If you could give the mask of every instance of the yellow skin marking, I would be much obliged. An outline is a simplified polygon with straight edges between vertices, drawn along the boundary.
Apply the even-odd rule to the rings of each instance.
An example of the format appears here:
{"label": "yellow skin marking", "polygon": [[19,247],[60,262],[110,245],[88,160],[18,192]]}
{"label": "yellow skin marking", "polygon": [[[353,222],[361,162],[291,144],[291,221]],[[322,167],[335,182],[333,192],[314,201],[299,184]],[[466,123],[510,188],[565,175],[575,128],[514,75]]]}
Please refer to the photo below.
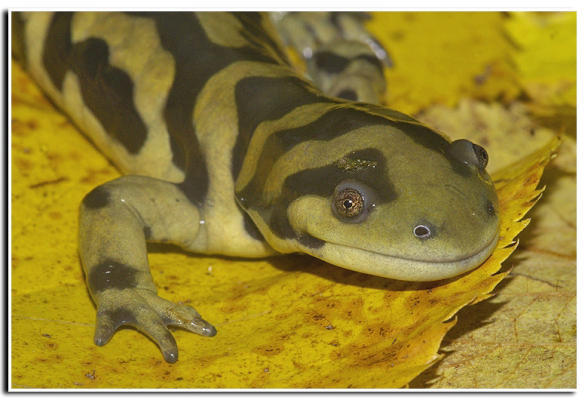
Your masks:
{"label": "yellow skin marking", "polygon": [[355,159],[343,158],[337,161],[337,167],[345,170],[349,171],[367,168],[372,168],[376,166],[377,162],[369,160]]}

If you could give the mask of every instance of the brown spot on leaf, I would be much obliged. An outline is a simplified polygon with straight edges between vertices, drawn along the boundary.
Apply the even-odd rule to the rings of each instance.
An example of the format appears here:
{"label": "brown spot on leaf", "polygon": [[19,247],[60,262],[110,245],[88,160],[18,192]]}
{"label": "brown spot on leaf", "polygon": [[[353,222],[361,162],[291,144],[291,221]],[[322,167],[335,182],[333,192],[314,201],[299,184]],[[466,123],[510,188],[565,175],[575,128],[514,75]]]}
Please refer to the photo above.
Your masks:
{"label": "brown spot on leaf", "polygon": [[260,346],[257,347],[253,349],[253,352],[265,356],[274,356],[280,354],[284,349],[284,345],[280,343],[274,343],[276,344],[271,344]]}

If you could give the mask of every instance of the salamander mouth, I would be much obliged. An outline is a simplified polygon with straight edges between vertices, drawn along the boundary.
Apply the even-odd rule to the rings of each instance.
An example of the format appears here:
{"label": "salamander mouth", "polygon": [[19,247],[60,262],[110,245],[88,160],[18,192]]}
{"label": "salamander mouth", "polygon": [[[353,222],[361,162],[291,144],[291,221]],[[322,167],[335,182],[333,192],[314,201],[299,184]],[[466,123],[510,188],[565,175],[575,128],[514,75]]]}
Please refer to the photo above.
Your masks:
{"label": "salamander mouth", "polygon": [[497,244],[499,235],[498,231],[491,240],[484,244],[478,249],[466,255],[452,259],[436,260],[426,260],[401,257],[328,242],[315,252],[310,252],[316,257],[333,264],[352,270],[378,276],[405,281],[434,281],[453,277],[470,270],[480,265],[491,255]]}

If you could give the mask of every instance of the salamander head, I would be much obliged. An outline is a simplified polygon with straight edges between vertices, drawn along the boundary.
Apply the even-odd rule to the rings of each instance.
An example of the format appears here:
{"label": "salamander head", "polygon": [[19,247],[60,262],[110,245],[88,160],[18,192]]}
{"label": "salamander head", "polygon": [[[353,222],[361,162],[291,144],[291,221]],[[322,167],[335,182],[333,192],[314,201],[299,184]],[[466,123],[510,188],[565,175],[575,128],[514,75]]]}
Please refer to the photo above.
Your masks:
{"label": "salamander head", "polygon": [[[341,267],[389,278],[412,281],[428,281],[452,277],[478,266],[491,254],[498,240],[497,198],[492,182],[485,170],[488,157],[483,148],[466,140],[448,141],[425,126],[405,121],[384,121],[380,124],[363,126],[326,140],[310,140],[297,144],[278,158],[264,180],[261,200],[252,204],[242,203],[271,246],[282,252],[304,252]],[[247,192],[243,190],[241,199],[246,200]]]}

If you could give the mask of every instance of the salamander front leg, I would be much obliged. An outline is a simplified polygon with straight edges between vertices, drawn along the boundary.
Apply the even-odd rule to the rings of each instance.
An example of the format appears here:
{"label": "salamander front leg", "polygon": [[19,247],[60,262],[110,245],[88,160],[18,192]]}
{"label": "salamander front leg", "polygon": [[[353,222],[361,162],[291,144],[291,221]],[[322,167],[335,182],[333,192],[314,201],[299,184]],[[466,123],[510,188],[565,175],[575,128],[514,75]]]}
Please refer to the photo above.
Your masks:
{"label": "salamander front leg", "polygon": [[89,290],[97,308],[96,327],[94,341],[99,346],[106,344],[121,325],[133,326],[151,338],[159,347],[166,361],[172,363],[178,360],[178,349],[174,338],[167,326],[177,326],[204,336],[215,336],[216,329],[207,322],[190,306],[174,303],[159,297],[151,276],[147,259],[146,240],[172,242],[186,248],[191,246],[198,236],[200,225],[200,213],[197,207],[191,204],[176,184],[141,176],[125,176],[95,188],[85,197],[80,208],[80,225],[79,230],[80,254]]}

